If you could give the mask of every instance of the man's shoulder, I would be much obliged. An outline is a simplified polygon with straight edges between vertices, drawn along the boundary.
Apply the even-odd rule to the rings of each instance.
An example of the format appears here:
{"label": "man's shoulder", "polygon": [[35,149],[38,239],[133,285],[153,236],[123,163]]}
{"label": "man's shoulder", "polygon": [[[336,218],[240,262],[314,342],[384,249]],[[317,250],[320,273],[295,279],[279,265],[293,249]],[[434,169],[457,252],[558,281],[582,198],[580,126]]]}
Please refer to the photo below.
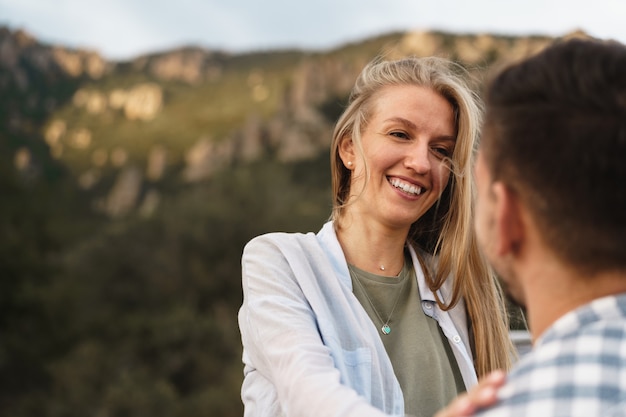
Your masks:
{"label": "man's shoulder", "polygon": [[499,391],[499,404],[478,414],[481,417],[546,416],[604,416],[611,410],[618,410],[626,399],[626,356],[626,320],[600,321],[579,328],[577,332],[569,332],[559,337],[540,342],[532,351],[525,355],[509,374],[506,385]]}

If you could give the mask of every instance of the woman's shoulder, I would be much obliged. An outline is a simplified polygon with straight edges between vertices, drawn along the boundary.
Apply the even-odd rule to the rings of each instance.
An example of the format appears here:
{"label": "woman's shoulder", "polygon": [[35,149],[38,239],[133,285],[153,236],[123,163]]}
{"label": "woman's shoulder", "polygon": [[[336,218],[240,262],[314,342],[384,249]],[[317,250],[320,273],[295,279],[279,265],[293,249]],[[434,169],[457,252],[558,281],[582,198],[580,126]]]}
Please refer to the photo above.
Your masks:
{"label": "woman's shoulder", "polygon": [[246,243],[243,250],[244,256],[249,253],[264,252],[269,252],[282,253],[292,251],[297,248],[303,247],[305,248],[318,243],[313,232],[306,233],[296,232],[270,232],[256,236]]}
{"label": "woman's shoulder", "polygon": [[246,246],[264,244],[280,244],[284,242],[292,242],[301,240],[305,240],[311,236],[315,235],[311,232],[285,232],[278,231],[274,232],[270,232],[261,234],[256,236],[249,240]]}
{"label": "woman's shoulder", "polygon": [[265,233],[252,238],[245,246],[245,248],[262,246],[287,247],[291,247],[294,245],[319,245],[320,237],[328,234],[328,230],[332,230],[332,222],[327,222],[317,234],[313,232],[291,232],[277,231]]}

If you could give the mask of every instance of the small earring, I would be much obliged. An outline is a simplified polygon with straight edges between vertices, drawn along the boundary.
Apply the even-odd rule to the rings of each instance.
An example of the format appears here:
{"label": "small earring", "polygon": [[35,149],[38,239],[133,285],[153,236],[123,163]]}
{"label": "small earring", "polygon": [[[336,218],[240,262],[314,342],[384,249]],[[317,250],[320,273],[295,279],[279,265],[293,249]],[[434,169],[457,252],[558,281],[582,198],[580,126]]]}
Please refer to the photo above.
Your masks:
{"label": "small earring", "polygon": [[349,166],[353,165],[352,164],[352,161],[348,161],[347,164]]}

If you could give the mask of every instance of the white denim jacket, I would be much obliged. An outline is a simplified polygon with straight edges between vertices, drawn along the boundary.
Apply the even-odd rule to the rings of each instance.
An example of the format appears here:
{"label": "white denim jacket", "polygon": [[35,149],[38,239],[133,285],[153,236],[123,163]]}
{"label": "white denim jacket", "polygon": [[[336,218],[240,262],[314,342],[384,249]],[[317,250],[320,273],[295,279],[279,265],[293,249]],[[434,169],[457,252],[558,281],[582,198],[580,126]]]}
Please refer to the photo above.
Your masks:
{"label": "white denim jacket", "polygon": [[[387,415],[404,416],[404,402],[401,390],[377,329],[352,292],[352,285],[345,257],[336,236],[332,222],[327,222],[318,234],[272,233],[253,238],[245,247],[242,258],[243,303],[238,316],[243,345],[244,380],[241,393],[246,417],[381,417]],[[464,303],[460,303],[448,312],[440,310],[426,284],[415,253],[411,248],[424,312],[436,319],[449,341],[468,390],[477,380],[472,359]],[[447,282],[439,293],[444,302],[449,294],[451,283]]]}

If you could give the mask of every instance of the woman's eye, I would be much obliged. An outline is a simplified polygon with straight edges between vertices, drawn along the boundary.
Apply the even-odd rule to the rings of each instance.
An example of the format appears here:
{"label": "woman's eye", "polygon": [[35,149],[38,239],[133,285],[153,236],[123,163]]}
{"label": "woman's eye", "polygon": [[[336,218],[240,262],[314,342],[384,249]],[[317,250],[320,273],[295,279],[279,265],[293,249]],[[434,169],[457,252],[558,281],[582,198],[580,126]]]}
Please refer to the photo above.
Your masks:
{"label": "woman's eye", "polygon": [[444,158],[450,158],[452,153],[451,150],[445,147],[435,147],[434,149],[433,147],[433,151],[441,157]]}
{"label": "woman's eye", "polygon": [[394,131],[389,133],[391,134],[389,135],[399,138],[404,139],[408,139],[409,137],[409,136],[406,132],[400,131]]}

